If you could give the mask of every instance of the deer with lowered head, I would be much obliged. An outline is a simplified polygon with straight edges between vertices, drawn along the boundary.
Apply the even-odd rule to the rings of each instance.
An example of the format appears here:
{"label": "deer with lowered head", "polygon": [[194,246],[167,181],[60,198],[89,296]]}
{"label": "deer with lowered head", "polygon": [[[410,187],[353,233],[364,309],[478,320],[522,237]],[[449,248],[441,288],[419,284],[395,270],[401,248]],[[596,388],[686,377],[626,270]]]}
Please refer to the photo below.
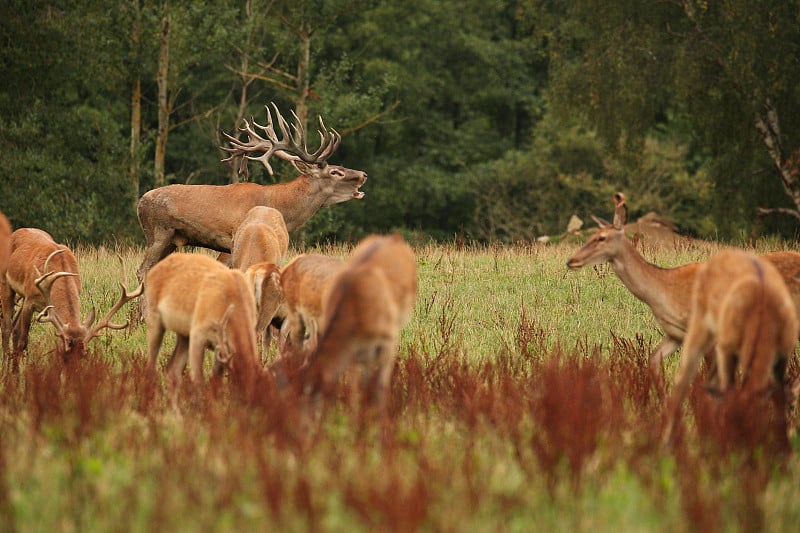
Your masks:
{"label": "deer with lowered head", "polygon": [[415,253],[399,234],[387,236],[371,236],[361,241],[336,277],[326,297],[324,307],[324,326],[316,347],[311,354],[301,376],[304,391],[314,399],[333,393],[342,373],[354,367],[361,368],[361,390],[379,414],[384,412],[398,348],[401,330],[408,321],[415,305],[417,290],[417,271]]}
{"label": "deer with lowered head", "polygon": [[714,347],[717,372],[710,386],[721,394],[727,393],[736,382],[737,362],[741,376],[739,387],[742,393],[752,396],[772,392],[784,439],[786,435],[784,376],[788,358],[793,353],[800,329],[796,309],[782,276],[770,261],[741,250],[727,249],[719,252],[699,267],[691,290],[691,309],[687,331],[683,341],[680,365],[667,407],[667,420],[663,437],[664,443],[669,444],[673,437],[676,420],[680,416],[681,406],[696,373],[703,354]]}
{"label": "deer with lowered head", "polygon": [[254,183],[236,183],[227,185],[175,184],[157,188],[145,193],[139,200],[137,214],[146,239],[145,256],[137,272],[140,281],[155,264],[180,247],[187,245],[205,247],[221,252],[231,252],[234,236],[250,209],[257,206],[270,206],[282,213],[288,233],[300,227],[322,207],[365,197],[360,188],[368,178],[366,172],[328,164],[328,160],[338,149],[342,137],[334,130],[327,130],[320,117],[320,145],[312,154],[307,147],[305,129],[295,115],[291,129],[274,103],[272,103],[281,137],[276,133],[271,112],[267,107],[267,126],[245,121],[239,130],[247,135],[247,142],[225,133],[231,146],[222,148],[231,154],[225,161],[236,162],[245,172],[249,160],[260,161],[270,174],[274,173],[268,160],[273,156],[291,163],[302,174],[289,182],[270,185],[261,185]]}
{"label": "deer with lowered head", "polygon": [[203,382],[203,362],[205,349],[215,350],[215,365],[227,365],[238,380],[248,380],[252,375],[257,363],[256,332],[256,312],[253,291],[244,273],[237,269],[230,269],[212,258],[202,254],[173,253],[148,271],[145,282],[145,293],[147,304],[145,319],[147,330],[148,356],[147,367],[151,372],[155,371],[160,348],[167,329],[176,333],[175,347],[165,369],[174,400],[181,375],[188,361],[191,381],[198,384]]}
{"label": "deer with lowered head", "polygon": [[316,346],[319,332],[325,328],[325,315],[323,307],[325,299],[336,276],[345,265],[345,261],[336,257],[315,253],[297,255],[282,269],[280,278],[283,298],[280,314],[284,315],[281,327],[281,337],[285,338],[291,350],[312,351]]}
{"label": "deer with lowered head", "polygon": [[268,350],[270,339],[268,328],[282,301],[282,293],[280,279],[280,264],[288,250],[289,236],[282,214],[274,208],[263,206],[256,206],[249,210],[245,218],[234,235],[230,266],[245,272],[254,290],[257,312],[257,338]]}
{"label": "deer with lowered head", "polygon": [[[142,285],[130,293],[124,286],[125,268],[121,258],[122,270],[122,295],[107,314],[95,324],[95,312],[93,308],[85,320],[81,321],[80,310],[81,284],[77,261],[73,253],[67,246],[57,243],[49,233],[37,228],[20,228],[12,233],[10,247],[10,252],[5,270],[0,277],[0,299],[2,303],[2,333],[3,351],[6,356],[22,352],[27,348],[29,331],[34,312],[41,312],[38,321],[53,323],[60,341],[56,350],[67,360],[85,353],[89,341],[98,336],[103,329],[121,329],[127,327],[127,323],[117,324],[110,322],[111,317],[126,303],[142,294]],[[14,310],[18,298],[23,302],[18,315],[14,318]],[[12,330],[14,340],[12,353],[10,341]]]}
{"label": "deer with lowered head", "polygon": [[[686,334],[691,306],[691,288],[702,262],[694,262],[670,268],[662,268],[647,261],[626,236],[624,228],[627,211],[624,197],[618,192],[615,196],[615,221],[613,225],[597,218],[598,229],[567,262],[567,267],[572,270],[597,264],[610,263],[612,269],[626,287],[638,299],[648,305],[664,333],[663,337],[649,357],[649,363],[660,393],[664,394],[663,376],[661,370],[664,358],[677,351]],[[760,256],[774,264],[782,275],[800,314],[800,280],[796,276],[800,271],[800,254],[792,252],[773,252]]]}

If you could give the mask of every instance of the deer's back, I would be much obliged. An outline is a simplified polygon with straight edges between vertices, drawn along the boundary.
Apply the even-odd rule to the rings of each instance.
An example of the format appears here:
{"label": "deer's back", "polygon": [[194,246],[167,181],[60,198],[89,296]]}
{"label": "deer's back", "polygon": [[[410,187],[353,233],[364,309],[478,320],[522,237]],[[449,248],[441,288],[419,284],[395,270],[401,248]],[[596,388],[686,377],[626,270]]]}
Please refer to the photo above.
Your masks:
{"label": "deer's back", "polygon": [[[32,298],[39,304],[44,304],[41,293],[36,288],[34,284],[36,278],[45,273],[44,268],[47,259],[55,250],[64,250],[53,256],[48,264],[48,271],[67,272],[78,274],[78,263],[72,251],[66,246],[56,243],[50,234],[37,228],[19,228],[11,234],[6,276],[9,284],[16,293],[26,295]],[[52,294],[55,299],[70,286],[79,296],[80,292],[80,277],[76,276],[58,278],[53,284]]]}
{"label": "deer's back", "polygon": [[281,283],[284,299],[290,310],[300,309],[317,317],[321,313],[323,296],[328,290],[337,273],[344,267],[345,262],[337,258],[320,254],[304,254],[296,257],[281,270]]}

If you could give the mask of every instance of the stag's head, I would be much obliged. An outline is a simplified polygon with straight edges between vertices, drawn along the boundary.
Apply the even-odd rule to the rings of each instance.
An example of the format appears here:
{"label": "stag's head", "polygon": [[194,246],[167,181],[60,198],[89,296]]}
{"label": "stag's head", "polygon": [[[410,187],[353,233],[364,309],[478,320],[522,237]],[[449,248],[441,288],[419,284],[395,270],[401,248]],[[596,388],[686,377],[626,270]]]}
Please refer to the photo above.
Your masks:
{"label": "stag's head", "polygon": [[[299,172],[314,181],[316,185],[329,193],[325,202],[326,206],[354,199],[361,199],[366,194],[359,188],[365,183],[367,176],[366,172],[329,164],[328,160],[338,148],[341,141],[341,135],[334,129],[327,130],[321,117],[319,119],[320,146],[312,153],[307,149],[305,127],[293,111],[294,120],[291,128],[279,111],[276,105],[272,102],[281,136],[276,133],[271,111],[267,106],[267,125],[263,126],[254,122],[245,120],[239,130],[249,138],[245,142],[223,132],[232,147],[221,147],[232,155],[222,160],[238,164],[239,173],[247,176],[247,160],[260,161],[272,176],[273,170],[268,160],[274,155],[280,159],[290,162]],[[256,128],[262,131],[264,135],[257,133]]]}
{"label": "stag's head", "polygon": [[[61,318],[57,309],[65,307],[62,304],[63,294],[52,295],[53,283],[61,277],[78,277],[76,273],[63,271],[59,272],[48,270],[50,258],[59,253],[64,253],[64,248],[51,253],[45,263],[45,273],[40,275],[34,282],[44,297],[47,305],[37,319],[40,323],[52,323],[56,329],[56,333],[58,340],[56,351],[62,357],[65,362],[79,358],[86,353],[88,344],[92,339],[98,336],[103,329],[122,329],[127,327],[129,323],[117,324],[110,322],[111,317],[126,303],[132,299],[137,297],[143,292],[143,284],[130,293],[121,281],[122,294],[119,300],[103,318],[95,324],[95,309],[91,309],[86,319],[82,322],[75,316]],[[125,269],[122,257],[118,256],[122,264],[123,280],[125,279]]]}

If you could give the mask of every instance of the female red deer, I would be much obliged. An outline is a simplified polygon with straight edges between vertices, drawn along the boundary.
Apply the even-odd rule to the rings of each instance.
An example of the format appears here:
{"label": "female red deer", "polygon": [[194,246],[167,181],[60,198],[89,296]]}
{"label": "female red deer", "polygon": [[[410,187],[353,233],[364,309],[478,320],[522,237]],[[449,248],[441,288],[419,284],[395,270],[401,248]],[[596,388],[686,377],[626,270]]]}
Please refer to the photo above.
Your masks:
{"label": "female red deer", "polygon": [[361,389],[365,391],[377,413],[382,414],[386,405],[388,390],[396,359],[401,330],[408,321],[415,305],[417,290],[417,271],[415,253],[399,234],[388,236],[370,236],[363,240],[353,251],[347,263],[334,280],[324,303],[325,327],[302,375],[303,389],[314,398],[324,395],[330,395],[343,372],[352,367],[361,367]]}
{"label": "female red deer", "polygon": [[168,362],[166,370],[169,385],[174,392],[188,360],[191,380],[195,383],[203,383],[203,358],[206,348],[215,349],[216,362],[229,363],[238,379],[249,379],[253,375],[257,359],[255,331],[256,318],[255,303],[250,286],[243,272],[229,268],[210,257],[200,254],[174,253],[159,263],[147,274],[145,293],[147,300],[146,318],[148,350],[148,370],[155,371],[159,351],[166,331],[174,331],[177,336],[175,348]]}

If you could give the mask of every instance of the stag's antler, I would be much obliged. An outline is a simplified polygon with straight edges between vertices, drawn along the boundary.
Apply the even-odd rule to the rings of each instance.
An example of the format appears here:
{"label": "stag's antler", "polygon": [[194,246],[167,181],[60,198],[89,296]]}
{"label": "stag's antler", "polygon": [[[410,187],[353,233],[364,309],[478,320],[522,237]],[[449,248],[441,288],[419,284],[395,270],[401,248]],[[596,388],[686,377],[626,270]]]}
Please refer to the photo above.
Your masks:
{"label": "stag's antler", "polygon": [[[125,281],[127,278],[125,264],[120,254],[116,254],[121,264],[122,276],[120,283],[122,293],[119,299],[101,320],[87,331],[84,342],[87,343],[99,334],[101,330],[106,328],[115,330],[124,329],[129,325],[128,319],[122,324],[111,323],[110,319],[119,309],[129,301],[141,295],[145,286],[141,282],[137,288],[129,292],[125,286]],[[89,318],[86,322],[87,328],[91,325],[94,320],[94,309],[92,309]]]}
{"label": "stag's antler", "polygon": [[[251,117],[251,121],[243,120],[244,125],[237,128],[248,135],[248,141],[244,142],[222,131],[233,147],[220,147],[232,155],[222,160],[223,162],[232,161],[241,156],[254,161],[261,161],[272,176],[273,170],[268,160],[273,155],[285,160],[294,162],[299,161],[323,166],[327,164],[327,160],[338,148],[342,136],[334,129],[328,130],[325,126],[323,120],[319,117],[320,128],[318,132],[320,136],[320,145],[314,153],[309,153],[306,142],[305,128],[293,110],[292,115],[294,119],[291,129],[273,101],[272,106],[275,112],[281,133],[282,139],[276,134],[270,109],[266,105],[268,122],[266,126],[258,125]],[[261,129],[267,138],[260,135],[255,131],[254,127]],[[254,152],[264,152],[258,156],[246,155]],[[246,165],[242,165],[239,170],[246,173]]]}
{"label": "stag's antler", "polygon": [[59,335],[63,337],[66,326],[63,321],[59,318],[51,302],[51,291],[53,283],[59,278],[69,276],[77,276],[78,274],[72,272],[60,271],[58,272],[49,270],[49,264],[51,259],[56,255],[64,252],[65,248],[61,248],[50,253],[46,259],[44,265],[44,275],[39,270],[34,264],[34,267],[37,277],[34,282],[36,286],[42,294],[47,305],[37,319],[37,321],[44,323],[50,322],[55,326]]}

